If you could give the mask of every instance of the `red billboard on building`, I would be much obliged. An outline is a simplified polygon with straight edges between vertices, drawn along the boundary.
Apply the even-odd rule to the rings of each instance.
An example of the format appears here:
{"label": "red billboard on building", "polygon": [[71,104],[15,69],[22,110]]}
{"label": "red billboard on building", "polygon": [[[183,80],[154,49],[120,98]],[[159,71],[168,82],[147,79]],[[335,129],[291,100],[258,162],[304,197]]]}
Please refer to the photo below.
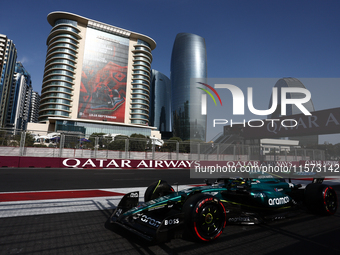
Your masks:
{"label": "red billboard on building", "polygon": [[96,120],[103,120],[115,122],[124,122],[126,93],[126,84],[128,57],[129,39],[114,35],[90,28],[88,28],[86,34],[85,47],[79,101],[78,114],[78,118]]}

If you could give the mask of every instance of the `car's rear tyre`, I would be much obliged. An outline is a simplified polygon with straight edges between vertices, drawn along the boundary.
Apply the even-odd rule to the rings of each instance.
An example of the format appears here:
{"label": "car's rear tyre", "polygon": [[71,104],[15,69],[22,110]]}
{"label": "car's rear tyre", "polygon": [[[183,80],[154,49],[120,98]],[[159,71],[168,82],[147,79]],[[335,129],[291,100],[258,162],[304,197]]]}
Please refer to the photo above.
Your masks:
{"label": "car's rear tyre", "polygon": [[183,209],[185,216],[186,229],[196,240],[205,241],[210,241],[214,240],[220,236],[226,224],[226,212],[224,207],[222,203],[216,198],[210,195],[201,193],[192,196],[183,204]]}
{"label": "car's rear tyre", "polygon": [[334,189],[328,185],[316,183],[311,183],[306,186],[305,193],[305,203],[307,207],[311,212],[323,215],[332,215],[336,213],[338,205],[338,202],[337,195]]}
{"label": "car's rear tyre", "polygon": [[171,185],[169,185],[166,181],[162,180],[159,180],[149,185],[145,192],[144,197],[144,201],[146,202],[163,196],[168,195],[174,192],[174,190]]}

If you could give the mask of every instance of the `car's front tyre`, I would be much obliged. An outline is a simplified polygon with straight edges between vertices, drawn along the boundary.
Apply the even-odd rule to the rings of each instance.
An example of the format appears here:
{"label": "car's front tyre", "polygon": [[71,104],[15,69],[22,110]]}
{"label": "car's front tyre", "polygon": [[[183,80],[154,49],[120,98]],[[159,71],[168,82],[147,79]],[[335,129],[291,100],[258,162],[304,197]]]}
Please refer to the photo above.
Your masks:
{"label": "car's front tyre", "polygon": [[220,236],[226,224],[226,211],[222,203],[216,198],[210,195],[200,193],[188,198],[185,202],[183,206],[183,210],[185,215],[185,219],[187,231],[196,239],[202,241],[210,241],[214,240]]}
{"label": "car's front tyre", "polygon": [[159,180],[149,185],[144,194],[144,201],[146,202],[163,196],[168,195],[174,192],[174,191],[173,187],[163,180]]}

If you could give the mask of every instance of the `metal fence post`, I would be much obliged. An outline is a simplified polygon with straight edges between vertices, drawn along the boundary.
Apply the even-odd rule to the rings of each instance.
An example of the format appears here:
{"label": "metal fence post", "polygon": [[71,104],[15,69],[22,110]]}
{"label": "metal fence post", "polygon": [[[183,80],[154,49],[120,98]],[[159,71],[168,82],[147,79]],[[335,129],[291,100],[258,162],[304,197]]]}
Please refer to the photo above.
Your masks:
{"label": "metal fence post", "polygon": [[130,158],[128,157],[129,145],[129,140],[127,137],[125,140],[125,159],[126,159]]}
{"label": "metal fence post", "polygon": [[[155,160],[155,145],[152,141],[152,160]],[[151,143],[151,140],[150,141]]]}
{"label": "metal fence post", "polygon": [[24,131],[21,132],[20,147],[20,156],[23,156],[24,154],[25,141],[26,137],[26,132]]}
{"label": "metal fence post", "polygon": [[99,145],[99,138],[97,135],[95,138],[94,153],[94,158],[97,158],[97,154]]}
{"label": "metal fence post", "polygon": [[236,159],[236,145],[233,145],[233,157],[235,161]]}
{"label": "metal fence post", "polygon": [[65,134],[62,133],[60,137],[60,146],[59,153],[59,157],[62,157],[63,151],[65,140]]}
{"label": "metal fence post", "polygon": [[171,150],[170,148],[168,154],[168,159],[171,160],[172,158],[172,149],[170,145]]}

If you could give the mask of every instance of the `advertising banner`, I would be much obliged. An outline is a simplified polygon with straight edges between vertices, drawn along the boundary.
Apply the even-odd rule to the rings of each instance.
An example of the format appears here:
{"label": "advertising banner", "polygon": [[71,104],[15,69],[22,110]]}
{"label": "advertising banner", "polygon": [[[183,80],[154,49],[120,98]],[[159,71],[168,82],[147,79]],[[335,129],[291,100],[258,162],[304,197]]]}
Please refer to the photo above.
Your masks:
{"label": "advertising banner", "polygon": [[78,113],[78,118],[96,120],[103,120],[115,122],[124,122],[126,91],[126,82],[128,58],[129,39],[110,34],[100,31],[94,29],[88,28],[86,34],[84,60],[83,63],[81,83]]}
{"label": "advertising banner", "polygon": [[286,117],[282,117],[275,119],[255,120],[251,122],[245,123],[245,125],[234,125],[239,128],[242,136],[246,139],[263,138],[267,138],[288,137],[309,135],[330,134],[340,133],[340,108],[334,108],[330,109],[312,112],[312,115],[308,116],[302,115],[304,114],[293,115]]}
{"label": "advertising banner", "polygon": [[0,167],[27,168],[31,167],[46,168],[107,169],[186,169],[190,170],[190,178],[204,179],[208,178],[212,179],[223,178],[245,177],[248,178],[253,174],[264,173],[269,175],[269,179],[271,176],[286,178],[321,178],[328,177],[339,178],[340,174],[340,161],[307,160],[293,161],[266,161],[262,162],[257,160],[251,161],[208,161],[186,160],[143,160],[139,159],[81,158],[69,158],[10,156],[0,156]]}

